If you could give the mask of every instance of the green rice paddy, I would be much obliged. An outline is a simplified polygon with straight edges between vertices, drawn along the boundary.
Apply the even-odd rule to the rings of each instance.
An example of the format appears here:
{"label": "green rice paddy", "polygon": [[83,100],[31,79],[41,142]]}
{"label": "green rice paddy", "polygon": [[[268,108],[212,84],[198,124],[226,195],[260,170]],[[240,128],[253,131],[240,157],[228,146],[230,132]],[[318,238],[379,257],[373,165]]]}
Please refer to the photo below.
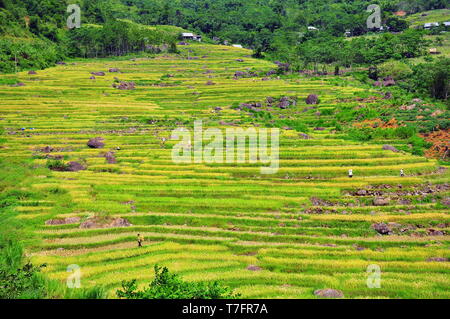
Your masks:
{"label": "green rice paddy", "polygon": [[[353,196],[353,192],[371,186],[390,185],[386,192],[415,190],[419,185],[448,183],[449,173],[439,169],[437,161],[413,155],[382,150],[382,145],[348,141],[330,127],[313,131],[317,111],[358,104],[357,98],[375,95],[360,88],[339,86],[332,78],[246,78],[234,79],[234,72],[250,70],[268,71],[276,67],[270,62],[251,58],[248,50],[222,46],[193,44],[179,48],[182,54],[132,58],[77,60],[29,75],[25,72],[13,76],[26,85],[21,87],[0,86],[0,124],[6,130],[0,156],[4,161],[28,160],[32,171],[17,188],[33,193],[32,198],[23,199],[16,218],[23,222],[27,255],[36,264],[46,263],[45,273],[50,277],[66,282],[68,265],[76,264],[81,267],[83,286],[105,285],[113,293],[123,280],[137,279],[141,285],[152,279],[154,263],[165,266],[191,281],[220,280],[247,298],[316,298],[313,290],[325,288],[340,289],[347,298],[450,298],[449,235],[428,235],[430,227],[448,233],[450,222],[449,209],[438,200],[449,195],[448,190],[432,198],[419,194],[394,197],[387,206],[373,206],[373,196]],[[269,96],[298,96],[300,102],[293,108],[277,111],[280,115],[299,118],[310,127],[310,139],[302,139],[296,130],[282,129],[280,140],[280,169],[275,175],[261,175],[258,164],[175,164],[171,158],[171,131],[178,126],[191,126],[194,119],[202,119],[205,126],[225,129],[232,123],[250,126],[249,115],[231,107],[236,103],[265,100]],[[123,217],[131,223],[131,227],[80,229],[80,222],[64,225],[45,225],[49,219],[80,217],[82,222],[93,216]],[[51,145],[64,162],[77,161],[86,166],[86,170],[75,172],[50,171],[46,166],[48,161],[40,149]],[[417,232],[381,236],[371,226],[380,222],[418,225]],[[382,270],[380,288],[367,288],[367,266],[377,264]],[[305,98],[313,92],[322,100],[317,109],[301,112],[306,108]],[[136,90],[119,90],[112,87],[115,78],[136,83]],[[104,137],[105,148],[91,150],[86,144],[89,138]],[[109,165],[103,156],[106,151],[114,152],[118,163]],[[137,248],[136,233],[144,234],[146,240],[143,248]],[[332,206],[311,203],[313,197],[332,202]],[[105,71],[106,75],[90,80],[91,72]],[[122,73],[108,73],[109,68],[119,68]],[[347,169],[353,169],[354,178],[347,178]],[[406,177],[399,177],[400,168],[405,171]],[[256,271],[246,269],[251,265],[259,267]],[[320,115],[325,120],[334,115]]]}

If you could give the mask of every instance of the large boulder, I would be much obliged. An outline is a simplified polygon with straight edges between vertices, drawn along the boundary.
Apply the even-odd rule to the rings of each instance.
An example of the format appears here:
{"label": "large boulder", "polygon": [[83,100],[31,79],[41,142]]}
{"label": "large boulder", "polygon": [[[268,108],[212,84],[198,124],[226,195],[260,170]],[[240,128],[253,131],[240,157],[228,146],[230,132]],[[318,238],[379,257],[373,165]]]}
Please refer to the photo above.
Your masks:
{"label": "large boulder", "polygon": [[391,199],[378,197],[373,200],[373,205],[376,206],[385,206],[389,205],[390,201],[390,200]]}
{"label": "large boulder", "polygon": [[319,102],[319,97],[315,94],[311,94],[307,97],[306,102],[307,104],[311,105],[318,104]]}
{"label": "large boulder", "polygon": [[103,143],[104,139],[100,137],[96,137],[89,140],[87,144],[88,147],[97,149],[98,148],[103,148],[105,144]]}
{"label": "large boulder", "polygon": [[383,223],[377,223],[372,225],[372,228],[380,234],[383,235],[388,235],[392,234],[392,230],[387,224]]}
{"label": "large boulder", "polygon": [[67,166],[66,171],[72,172],[76,172],[87,169],[86,168],[86,167],[79,163],[74,161],[70,162],[69,162]]}

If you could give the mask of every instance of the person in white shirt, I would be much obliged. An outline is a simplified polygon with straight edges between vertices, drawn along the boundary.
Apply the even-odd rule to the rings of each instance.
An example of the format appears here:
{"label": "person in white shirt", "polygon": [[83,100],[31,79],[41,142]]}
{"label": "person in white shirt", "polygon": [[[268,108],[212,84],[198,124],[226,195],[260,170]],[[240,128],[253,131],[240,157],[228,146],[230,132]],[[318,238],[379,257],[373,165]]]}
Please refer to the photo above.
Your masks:
{"label": "person in white shirt", "polygon": [[349,169],[348,174],[349,178],[352,178],[353,176],[353,170],[351,169]]}

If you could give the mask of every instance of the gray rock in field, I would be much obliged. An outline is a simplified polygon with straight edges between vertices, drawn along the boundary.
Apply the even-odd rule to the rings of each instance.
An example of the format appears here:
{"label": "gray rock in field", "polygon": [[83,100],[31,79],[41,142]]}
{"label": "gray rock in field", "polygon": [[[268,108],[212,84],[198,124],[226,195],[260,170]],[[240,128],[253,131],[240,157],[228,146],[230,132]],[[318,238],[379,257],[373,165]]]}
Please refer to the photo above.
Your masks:
{"label": "gray rock in field", "polygon": [[300,133],[299,135],[304,139],[309,140],[307,139],[311,139],[312,138],[308,135],[304,133]]}
{"label": "gray rock in field", "polygon": [[91,148],[103,148],[105,144],[103,143],[104,139],[100,137],[95,137],[97,138],[93,138],[88,141],[87,146]]}
{"label": "gray rock in field", "polygon": [[46,153],[50,153],[54,151],[54,148],[50,146],[47,146],[43,148],[42,147],[41,152]]}
{"label": "gray rock in field", "polygon": [[18,83],[10,85],[12,87],[22,87],[26,85],[22,82],[18,82]]}
{"label": "gray rock in field", "polygon": [[30,75],[35,75],[38,73],[36,71],[32,70],[27,73]]}
{"label": "gray rock in field", "polygon": [[92,72],[91,74],[95,76],[105,76],[106,75],[105,72]]}
{"label": "gray rock in field", "polygon": [[373,200],[373,205],[376,206],[385,206],[389,205],[390,201],[390,200],[391,199],[378,197]]}
{"label": "gray rock in field", "polygon": [[66,171],[73,172],[81,171],[86,169],[86,167],[81,164],[77,162],[71,161],[73,162],[69,162],[67,167]]}
{"label": "gray rock in field", "polygon": [[54,219],[48,220],[44,223],[47,225],[59,225],[72,224],[79,223],[81,219],[79,218],[81,217],[67,217],[69,218],[61,219]]}
{"label": "gray rock in field", "polygon": [[117,68],[110,68],[109,71],[111,73],[118,73],[120,70]]}
{"label": "gray rock in field", "polygon": [[388,235],[392,234],[392,230],[387,224],[383,223],[377,223],[372,225],[372,228],[378,232],[379,234],[384,235]]}
{"label": "gray rock in field", "polygon": [[261,271],[262,269],[261,267],[254,265],[249,265],[247,268],[247,270],[254,271]]}
{"label": "gray rock in field", "polygon": [[312,105],[317,104],[319,103],[319,99],[317,95],[315,94],[311,94],[307,97],[306,102],[307,104]]}
{"label": "gray rock in field", "polygon": [[443,231],[441,231],[433,229],[428,229],[428,235],[433,236],[444,236],[445,234],[445,232]]}
{"label": "gray rock in field", "polygon": [[386,145],[388,144],[384,145],[383,145],[382,149],[385,150],[389,150],[393,152],[398,152],[400,151],[396,148],[390,145]]}
{"label": "gray rock in field", "polygon": [[113,152],[108,152],[104,155],[106,159],[106,161],[110,164],[116,164],[117,162],[116,158],[115,157],[115,153]]}
{"label": "gray rock in field", "polygon": [[314,291],[314,295],[325,298],[343,298],[344,296],[343,292],[339,290],[333,289],[319,289],[321,290],[316,290]]}
{"label": "gray rock in field", "polygon": [[442,257],[431,257],[427,259],[427,261],[432,262],[448,262],[449,260],[448,258]]}
{"label": "gray rock in field", "polygon": [[364,196],[367,195],[367,191],[363,189],[362,190],[358,190],[356,193],[356,195],[360,196]]}

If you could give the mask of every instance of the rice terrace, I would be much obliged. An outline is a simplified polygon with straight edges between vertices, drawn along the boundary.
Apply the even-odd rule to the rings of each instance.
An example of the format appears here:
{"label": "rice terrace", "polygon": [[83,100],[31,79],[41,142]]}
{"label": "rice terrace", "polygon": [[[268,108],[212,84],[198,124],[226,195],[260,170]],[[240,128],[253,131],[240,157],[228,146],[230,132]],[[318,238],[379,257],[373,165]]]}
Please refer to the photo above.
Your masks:
{"label": "rice terrace", "polygon": [[[160,265],[189,283],[218,282],[243,299],[373,298],[450,299],[449,233],[450,229],[449,113],[448,100],[409,90],[407,84],[419,63],[448,63],[448,33],[426,35],[432,41],[442,36],[442,56],[422,59],[435,44],[427,43],[424,53],[400,62],[394,59],[377,63],[309,62],[297,71],[291,61],[261,58],[253,45],[231,45],[203,33],[203,41],[178,38],[191,31],[181,27],[155,25],[148,29],[177,40],[153,45],[159,50],[113,54],[92,53],[79,42],[80,52],[50,65],[17,65],[17,59],[7,60],[13,69],[0,75],[0,177],[1,247],[5,254],[16,246],[8,238],[20,244],[23,255],[14,265],[33,264],[39,277],[46,282],[50,298],[78,297],[66,283],[86,290],[101,288],[103,298],[116,298],[124,282],[136,280],[136,289],[146,288]],[[227,149],[227,132],[242,131],[268,132],[268,139],[252,148],[250,136],[243,136],[243,145],[233,145],[230,162],[216,147]],[[396,69],[401,62],[409,67],[411,75],[401,78],[382,73]],[[173,156],[177,145],[190,156],[188,161],[175,161]],[[378,65],[379,79],[370,78],[373,63]],[[378,41],[361,37],[341,42]],[[267,146],[265,163],[262,159],[261,145]],[[207,147],[221,131],[214,148]],[[413,28],[393,37],[416,32]],[[277,167],[264,174],[262,167]],[[136,26],[135,22],[120,20],[124,24]],[[194,130],[200,122],[203,130]],[[26,294],[25,298],[43,296]]]}

